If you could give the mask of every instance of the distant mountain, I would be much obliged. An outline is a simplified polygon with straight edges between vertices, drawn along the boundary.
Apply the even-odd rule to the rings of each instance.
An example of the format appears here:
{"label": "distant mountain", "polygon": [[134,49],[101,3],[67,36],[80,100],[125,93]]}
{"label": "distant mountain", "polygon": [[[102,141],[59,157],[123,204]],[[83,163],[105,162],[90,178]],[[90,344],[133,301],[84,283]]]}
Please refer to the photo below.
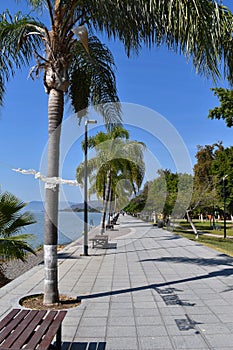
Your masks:
{"label": "distant mountain", "polygon": [[40,211],[38,212],[44,211],[44,202],[40,201],[31,201],[31,203],[30,201],[24,209],[27,211]]}
{"label": "distant mountain", "polygon": [[[80,210],[80,211],[84,209],[84,204],[83,202],[79,203],[67,202],[59,202],[59,210],[67,210],[65,211],[74,210]],[[25,208],[26,211],[31,211],[42,212],[45,210],[43,201],[30,201]],[[97,200],[94,200],[89,202],[89,206],[94,209],[99,210],[101,210],[103,206],[101,202]]]}
{"label": "distant mountain", "polygon": [[[91,200],[93,201],[89,201],[88,206],[90,207],[90,211],[92,209],[100,211],[102,210],[103,206],[102,202],[101,202],[97,200]],[[70,208],[66,208],[66,210],[69,210],[70,209],[74,211],[83,211],[84,209],[84,203],[82,202],[82,203],[73,204]]]}

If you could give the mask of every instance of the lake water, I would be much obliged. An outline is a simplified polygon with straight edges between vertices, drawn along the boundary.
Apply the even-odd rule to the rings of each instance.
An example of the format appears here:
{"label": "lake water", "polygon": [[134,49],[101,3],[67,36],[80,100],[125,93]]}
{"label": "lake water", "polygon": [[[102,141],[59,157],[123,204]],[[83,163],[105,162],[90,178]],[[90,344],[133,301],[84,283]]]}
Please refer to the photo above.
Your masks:
{"label": "lake water", "polygon": [[[66,244],[71,242],[79,238],[82,234],[84,230],[84,223],[83,219],[84,213],[82,212],[59,212],[59,223],[58,244]],[[29,243],[35,248],[39,246],[43,244],[44,238],[44,212],[32,212],[37,222],[34,224],[27,227],[23,232],[32,234],[36,237]],[[101,218],[101,213],[88,213],[88,221],[90,225],[95,226],[99,226]]]}

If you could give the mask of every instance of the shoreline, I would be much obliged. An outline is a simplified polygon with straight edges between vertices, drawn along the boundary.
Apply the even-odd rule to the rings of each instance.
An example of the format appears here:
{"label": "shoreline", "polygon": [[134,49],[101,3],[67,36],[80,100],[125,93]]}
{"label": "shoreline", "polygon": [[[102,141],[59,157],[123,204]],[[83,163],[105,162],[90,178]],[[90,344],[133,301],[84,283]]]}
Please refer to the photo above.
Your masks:
{"label": "shoreline", "polygon": [[[16,260],[18,259],[7,261],[9,262],[3,262],[2,266],[2,270],[8,282],[4,284],[6,284],[18,277],[29,270],[35,266],[36,266],[43,263],[44,259],[44,254],[43,247],[40,248],[36,250],[35,249],[36,255],[29,253],[28,254],[26,260],[27,261]],[[73,243],[69,243],[66,245],[58,245],[58,253],[62,250],[67,246]]]}
{"label": "shoreline", "polygon": [[[43,248],[42,248],[37,251],[36,250],[36,255],[35,255],[31,253],[28,254],[25,262],[22,261],[17,259],[11,260],[3,263],[2,266],[2,270],[4,275],[8,281],[8,283],[13,280],[15,279],[35,266],[36,266],[42,263],[44,259]],[[1,287],[3,286],[1,282]]]}

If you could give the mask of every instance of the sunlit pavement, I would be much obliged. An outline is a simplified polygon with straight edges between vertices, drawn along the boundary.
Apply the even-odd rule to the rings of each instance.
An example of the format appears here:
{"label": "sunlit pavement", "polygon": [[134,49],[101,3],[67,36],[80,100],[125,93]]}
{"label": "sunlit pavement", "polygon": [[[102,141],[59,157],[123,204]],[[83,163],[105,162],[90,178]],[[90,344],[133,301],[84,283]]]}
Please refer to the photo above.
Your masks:
{"label": "sunlit pavement", "polygon": [[[119,224],[115,226],[115,231],[108,231],[111,243],[108,249],[92,249],[89,245],[89,256],[82,256],[82,241],[71,243],[59,256],[59,289],[61,294],[82,297],[80,306],[69,310],[63,324],[63,349],[92,350],[138,350],[174,349],[199,350],[228,350],[233,348],[233,259],[225,255],[199,244],[177,236],[170,232],[155,227],[135,218],[120,215]],[[18,300],[28,294],[34,294],[43,292],[43,264],[34,268],[7,285],[0,289],[0,297],[1,318],[14,307],[19,307]]]}

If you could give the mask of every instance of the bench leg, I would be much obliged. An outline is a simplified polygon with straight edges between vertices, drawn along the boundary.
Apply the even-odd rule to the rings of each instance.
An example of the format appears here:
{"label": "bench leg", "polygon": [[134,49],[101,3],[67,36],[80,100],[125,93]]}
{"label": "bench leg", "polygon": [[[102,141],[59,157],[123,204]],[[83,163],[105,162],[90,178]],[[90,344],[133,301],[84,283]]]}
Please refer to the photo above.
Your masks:
{"label": "bench leg", "polygon": [[56,348],[57,350],[61,350],[61,326],[60,326],[57,332],[56,337]]}

